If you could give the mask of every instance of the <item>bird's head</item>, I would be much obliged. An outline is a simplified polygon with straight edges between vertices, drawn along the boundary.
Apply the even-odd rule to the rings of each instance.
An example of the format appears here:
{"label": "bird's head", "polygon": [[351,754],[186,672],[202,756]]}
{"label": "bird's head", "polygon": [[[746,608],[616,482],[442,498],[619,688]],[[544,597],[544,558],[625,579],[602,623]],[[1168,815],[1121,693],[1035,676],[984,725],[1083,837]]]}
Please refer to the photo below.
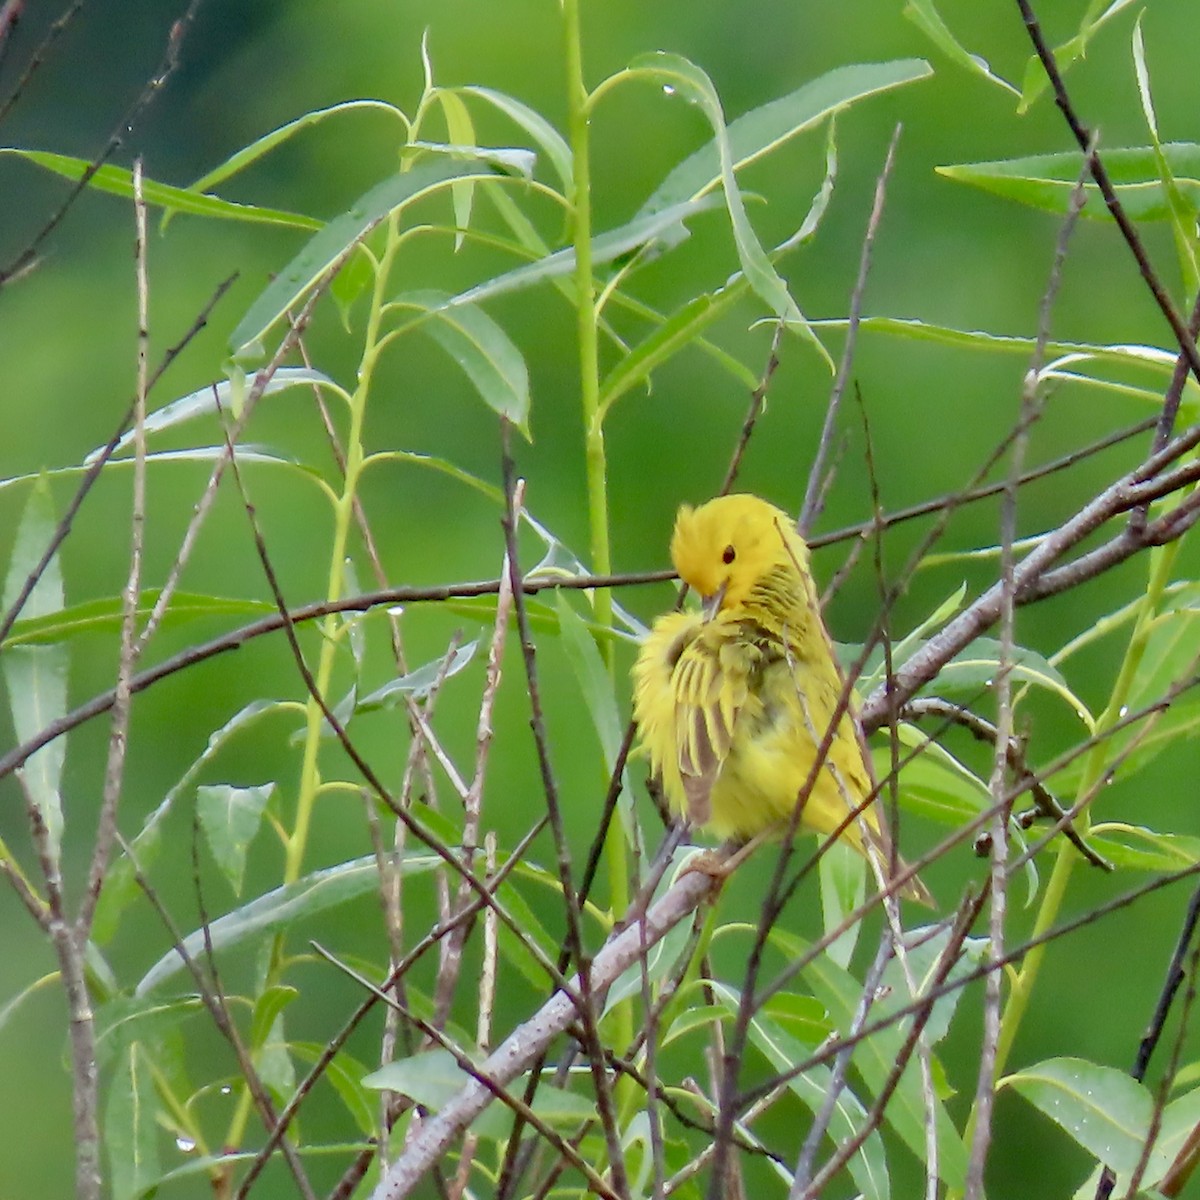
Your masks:
{"label": "bird's head", "polygon": [[787,513],[761,499],[745,493],[716,498],[698,507],[682,506],[678,512],[670,548],[672,560],[682,579],[701,596],[706,617],[710,619],[718,612],[742,605],[760,579],[773,570],[799,574],[807,570],[808,550]]}

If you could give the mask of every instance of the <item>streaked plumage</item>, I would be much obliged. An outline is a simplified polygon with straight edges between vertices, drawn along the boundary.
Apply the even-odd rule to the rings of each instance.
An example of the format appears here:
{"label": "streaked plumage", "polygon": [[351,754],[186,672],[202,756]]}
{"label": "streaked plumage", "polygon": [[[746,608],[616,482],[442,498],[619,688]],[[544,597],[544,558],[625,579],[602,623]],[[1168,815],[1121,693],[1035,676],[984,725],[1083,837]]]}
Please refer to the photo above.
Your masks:
{"label": "streaked plumage", "polygon": [[[808,549],[785,512],[752,495],[730,495],[678,513],[670,553],[680,575],[703,599],[702,613],[672,613],[657,619],[634,667],[634,711],[643,744],[671,807],[720,836],[745,840],[778,826],[782,833],[809,777],[844,690],[808,568]],[[802,809],[800,825],[819,834],[832,834],[871,792],[873,786],[855,715],[844,711]],[[891,849],[878,803],[872,803],[841,833],[847,842],[864,855],[869,840],[885,870]],[[925,900],[925,889],[914,879],[904,894]]]}

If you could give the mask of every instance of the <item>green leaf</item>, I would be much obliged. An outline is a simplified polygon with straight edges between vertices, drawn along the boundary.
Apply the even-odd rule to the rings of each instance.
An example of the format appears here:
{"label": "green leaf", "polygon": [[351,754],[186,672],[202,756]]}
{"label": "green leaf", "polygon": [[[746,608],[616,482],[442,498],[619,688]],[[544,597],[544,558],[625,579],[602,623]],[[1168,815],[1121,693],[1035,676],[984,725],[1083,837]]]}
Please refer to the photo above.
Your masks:
{"label": "green leaf", "polygon": [[[950,165],[936,168],[940,175],[1025,205],[1063,216],[1069,209],[1071,196],[1079,181],[1081,158],[1079,150],[1006,160]],[[1156,146],[1108,149],[1102,156],[1117,195],[1130,218],[1135,221],[1165,220],[1173,217],[1172,200],[1162,182]],[[1178,195],[1193,218],[1200,206],[1200,145],[1193,143],[1166,143],[1161,146],[1161,160],[1173,178]],[[1086,182],[1083,215],[1099,219],[1109,218],[1107,207],[1094,182]]]}
{"label": "green leaf", "polygon": [[[57,644],[16,646],[11,638],[5,642],[2,665],[17,743],[26,742],[66,713],[68,648]],[[3,608],[10,611],[24,585],[39,563],[56,530],[57,520],[48,483],[43,479],[33,487],[19,523],[4,587]],[[47,832],[47,853],[58,863],[64,822],[60,786],[66,748],[66,736],[61,736],[26,759],[23,774],[26,789],[44,824]],[[23,607],[28,620],[42,618],[54,621],[63,608],[64,595],[61,561],[56,551],[32,589]]]}
{"label": "green leaf", "polygon": [[1142,26],[1143,12],[1138,15],[1133,32],[1133,57],[1140,100],[1153,147],[1160,180],[1170,205],[1172,230],[1185,287],[1189,295],[1194,293],[1200,269],[1196,260],[1196,224],[1194,215],[1178,188],[1162,148],[1150,86],[1149,70],[1146,62]]}
{"label": "green leaf", "polygon": [[[803,975],[814,995],[824,1006],[834,1027],[843,1030],[850,1027],[860,999],[861,984],[825,955],[819,955],[804,965]],[[924,1161],[926,1153],[926,1107],[920,1080],[918,1063],[909,1063],[885,1112],[885,1120],[920,1161]],[[903,1027],[891,1026],[877,1031],[858,1045],[853,1053],[852,1062],[872,1094],[879,1094],[898,1060],[905,1034]],[[936,1109],[940,1177],[951,1191],[962,1190],[967,1170],[967,1153],[953,1123],[942,1104],[938,1103]],[[809,946],[805,941],[776,927],[769,937],[792,962],[808,959]],[[896,1001],[902,1003],[907,999],[907,986]]]}
{"label": "green leaf", "polygon": [[[928,631],[939,627],[960,608],[966,593],[966,586],[964,582],[904,637],[893,644],[891,654],[894,669],[905,661],[923,644],[923,637]],[[868,656],[856,683],[857,690],[865,694],[872,691],[884,682],[886,671],[886,657],[882,646],[875,646]],[[838,645],[834,646],[839,661],[846,670],[853,666],[861,656],[862,647],[858,645]]]}
{"label": "green leaf", "polygon": [[[794,137],[858,101],[930,76],[933,71],[923,59],[902,59],[889,62],[853,64],[833,69],[790,93],[769,102],[730,122],[725,131],[735,170],[754,162]],[[721,152],[716,138],[678,164],[640,208],[640,217],[706,194],[722,181]]]}
{"label": "green leaf", "polygon": [[538,112],[510,96],[489,88],[477,86],[470,86],[457,89],[462,95],[480,98],[507,116],[532,137],[555,170],[561,187],[564,191],[570,188],[573,176],[572,155],[568,143]]}
{"label": "green leaf", "polygon": [[478,648],[479,640],[475,639],[465,644],[451,648],[445,655],[389,682],[359,702],[354,709],[356,713],[393,708],[407,695],[415,699],[425,699],[438,683],[458,673],[469,664]]}
{"label": "green leaf", "polygon": [[[818,869],[824,932],[828,934],[841,925],[846,917],[863,903],[866,893],[866,861],[853,848],[840,841],[828,845],[818,864]],[[862,921],[856,921],[827,946],[826,951],[836,964],[844,968],[848,966],[862,928]]]}
{"label": "green leaf", "polygon": [[453,297],[440,291],[427,290],[400,294],[390,302],[389,307],[416,309],[432,318],[421,322],[421,328],[458,363],[484,401],[493,411],[509,420],[529,438],[528,421],[530,400],[528,370],[522,353],[501,326],[482,309],[475,305],[456,303]]}
{"label": "green leaf", "polygon": [[276,1008],[269,1031],[253,1055],[255,1066],[263,1082],[271,1091],[277,1103],[283,1105],[290,1099],[296,1088],[296,1074],[285,1032],[284,1015],[282,1008]]}
{"label": "green leaf", "polygon": [[[213,383],[169,403],[147,415],[144,425],[145,434],[149,435],[176,427],[199,416],[209,416],[218,412],[218,408],[228,414],[234,407],[233,383],[228,378]],[[306,367],[279,367],[261,390],[263,396],[275,394],[295,386],[308,385],[327,388],[340,392],[338,386],[322,372]],[[118,442],[112,453],[115,455],[132,444],[135,434],[131,429]],[[90,465],[104,453],[106,447],[97,447],[84,458],[85,465]],[[239,447],[239,458],[243,454]]]}
{"label": "green leaf", "polygon": [[[142,194],[147,205],[179,213],[258,224],[280,225],[309,230],[320,229],[321,222],[306,215],[225,201],[218,197],[143,179]],[[0,147],[0,153],[19,156],[53,173],[77,183],[93,166],[92,160],[57,154],[11,147]],[[92,175],[87,186],[132,200],[133,193],[132,171],[110,164],[104,164]]]}
{"label": "green leaf", "polygon": [[230,347],[238,358],[247,356],[271,326],[331,269],[339,266],[362,239],[388,217],[424,197],[445,189],[454,180],[499,178],[501,172],[485,163],[438,159],[418,165],[384,180],[367,191],[344,213],[327,223],[273,280],[252,304],[230,337]]}
{"label": "green leaf", "polygon": [[1172,872],[1191,866],[1200,861],[1200,838],[1168,833],[1160,833],[1145,827],[1116,822],[1104,822],[1093,827],[1088,836],[1088,843],[1118,868],[1162,872]]}
{"label": "green leaf", "polygon": [[[1002,648],[1000,641],[989,638],[977,638],[954,657],[939,673],[937,681],[938,690],[951,693],[976,692],[982,688],[991,688],[999,668]],[[1070,688],[1061,673],[1038,652],[1013,645],[1008,656],[1012,683],[1028,683],[1058,695],[1070,705],[1091,733],[1095,724],[1089,710]]]}
{"label": "green leaf", "polygon": [[712,127],[720,164],[720,175],[727,209],[742,270],[751,288],[777,317],[805,336],[824,358],[832,371],[833,363],[810,327],[760,244],[746,213],[743,199],[735,178],[733,157],[720,99],[708,76],[697,66],[682,56],[661,52],[636,57],[630,65],[631,71],[647,75],[700,108]]}
{"label": "green leaf", "polygon": [[195,995],[165,1001],[144,999],[121,994],[96,1007],[97,1045],[97,1066],[103,1074],[120,1067],[119,1059],[133,1043],[139,1044],[156,1067],[160,1061],[159,1053],[168,1040],[186,1028],[190,1017],[204,1012],[203,1001]]}
{"label": "green leaf", "polygon": [[[47,646],[84,634],[113,634],[121,628],[123,598],[117,596],[83,602],[50,612],[43,616],[26,618],[16,622],[3,644],[5,655],[15,646]],[[277,611],[275,604],[236,598],[177,592],[173,596],[164,616],[163,627],[177,627],[188,621],[215,616],[259,617]],[[160,594],[159,589],[146,589],[139,596],[137,611],[139,621],[150,616]]]}
{"label": "green leaf", "polygon": [[158,1149],[157,1104],[152,1077],[141,1044],[135,1041],[124,1047],[115,1073],[110,1083],[104,1121],[104,1143],[109,1157],[111,1193],[115,1200],[134,1200],[156,1185],[161,1173]]}
{"label": "green leaf", "polygon": [[[326,1064],[321,1077],[334,1089],[345,1108],[365,1137],[372,1137],[376,1132],[376,1113],[368,1102],[363,1086],[363,1080],[368,1071],[363,1064],[343,1050],[336,1053],[331,1061]],[[291,1047],[292,1053],[297,1059],[310,1065],[314,1064],[325,1055],[325,1045],[303,1042],[292,1042]]]}
{"label": "green leaf", "polygon": [[1147,1089],[1124,1072],[1071,1057],[1063,1057],[1044,1061],[1001,1079],[999,1086],[1012,1088],[1054,1121],[1091,1155],[1118,1172],[1132,1172],[1140,1158],[1150,1123],[1153,1101]]}
{"label": "green leaf", "polygon": [[[786,1032],[761,1009],[749,1022],[750,1041],[776,1070],[789,1071],[797,1063],[808,1057],[809,1049]],[[863,1197],[885,1200],[890,1196],[890,1182],[882,1138],[877,1128],[873,1129],[863,1144],[850,1160],[848,1166],[855,1185]],[[850,1089],[845,1086],[841,1091],[829,1124],[829,1137],[837,1144],[854,1138],[867,1119],[866,1109]],[[832,1070],[822,1066],[791,1077],[786,1084],[800,1102],[814,1114],[823,1110]],[[734,1014],[739,1010],[738,993],[723,983],[713,982],[713,994]]]}
{"label": "green leaf", "polygon": [[225,784],[203,786],[197,789],[197,816],[214,858],[236,895],[241,895],[247,849],[258,831],[268,801],[276,786],[274,782],[254,787],[237,787]]}
{"label": "green leaf", "polygon": [[[920,991],[926,990],[933,978],[940,959],[950,940],[952,930],[946,924],[907,930],[908,947],[906,954],[908,967]],[[883,1016],[906,1007],[910,998],[907,980],[898,960],[893,956],[885,968],[881,985],[881,996],[872,1012],[873,1017]],[[963,995],[962,988],[954,988],[935,1002],[923,1032],[929,1045],[935,1045],[946,1036],[954,1013]],[[966,938],[946,979],[948,983],[971,974],[985,959],[988,945],[987,938]]]}
{"label": "green leaf", "polygon": [[[270,713],[284,710],[285,706],[278,703],[260,700],[243,707],[237,714],[210,735],[205,749],[145,821],[131,845],[134,856],[143,873],[148,874],[157,856],[166,819],[177,797],[190,787],[203,768],[235,734],[255,723],[261,717]],[[116,933],[122,913],[139,892],[133,865],[129,857],[122,853],[110,865],[97,906],[92,938],[100,945],[107,943]]]}
{"label": "green leaf", "polygon": [[[476,141],[474,125],[467,107],[460,96],[453,90],[434,88],[431,93],[431,98],[440,104],[446,121],[448,141],[460,147],[473,146]],[[474,194],[474,180],[457,181],[451,185],[451,194],[456,226],[455,251],[462,247],[466,229],[470,226]]]}
{"label": "green leaf", "polygon": [[[690,236],[684,221],[692,216],[719,206],[719,199],[704,198],[683,203],[632,220],[623,225],[594,237],[592,244],[592,264],[597,267],[652,250],[657,254],[672,250]],[[454,297],[450,303],[454,305],[477,303],[497,296],[513,293],[573,273],[575,266],[575,249],[568,247],[544,256],[472,287]]]}
{"label": "green leaf", "polygon": [[[919,748],[919,752],[901,764],[899,780],[900,803],[904,810],[952,827],[961,827],[991,806],[990,792],[984,783],[936,742],[929,740],[919,728],[901,724],[898,728],[898,738],[906,749]],[[879,778],[887,778],[891,770],[891,750],[885,747],[873,750],[875,768]]]}
{"label": "green leaf", "polygon": [[[1088,43],[1097,31],[1110,19],[1130,4],[1134,0],[1091,0],[1076,35],[1052,49],[1055,62],[1060,73],[1065,76],[1070,67],[1085,56]],[[1032,53],[1027,61],[1023,79],[1023,87],[1017,111],[1020,115],[1026,113],[1050,85],[1040,58],[1036,53]]]}
{"label": "green leaf", "polygon": [[[596,1119],[596,1101],[589,1097],[542,1081],[535,1094],[531,1107],[541,1120],[552,1127],[565,1131],[573,1132],[582,1124]],[[502,1105],[493,1104],[488,1106],[470,1126],[471,1130],[481,1136],[504,1142],[511,1134],[512,1124],[511,1110]],[[516,1080],[509,1088],[510,1095],[522,1096],[529,1076],[521,1076],[519,1091]]]}
{"label": "green leaf", "polygon": [[557,615],[564,648],[599,740],[607,770],[611,775],[624,735],[624,727],[620,718],[611,675],[605,666],[591,632],[572,606],[565,593],[560,590],[555,593]]}
{"label": "green leaf", "polygon": [[[387,102],[371,99],[362,99],[342,102],[325,108],[311,111],[273,130],[235,153],[214,169],[194,182],[186,191],[203,192],[234,176],[298,133],[319,124],[327,118],[355,111],[373,111],[382,112],[399,120],[405,137],[407,137],[408,123],[402,111]],[[312,227],[320,227],[318,222]]]}
{"label": "green leaf", "polygon": [[668,361],[682,349],[693,344],[702,331],[726,313],[747,289],[732,281],[728,286],[714,293],[698,296],[688,301],[623,357],[602,381],[599,396],[599,411],[603,417],[615,401],[650,376],[651,372]]}
{"label": "green leaf", "polygon": [[1017,89],[992,71],[988,63],[980,56],[967,50],[954,36],[931,0],[909,0],[903,10],[903,15],[921,29],[948,58],[957,65],[1017,96]]}
{"label": "green leaf", "polygon": [[[447,1049],[436,1048],[406,1058],[394,1060],[363,1078],[362,1083],[367,1088],[396,1092],[433,1111],[441,1110],[471,1078]],[[554,1126],[570,1128],[596,1117],[595,1100],[542,1082],[535,1095],[531,1108],[545,1121]],[[511,1111],[504,1105],[493,1105],[471,1124],[472,1131],[489,1138],[504,1138],[511,1130]],[[522,1096],[528,1076],[522,1076],[507,1086],[508,1093],[516,1097]]]}
{"label": "green leaf", "polygon": [[[316,871],[301,879],[268,892],[211,923],[208,931],[214,951],[230,948],[251,938],[275,932],[373,891],[379,887],[377,863],[374,854]],[[184,966],[182,960],[173,948],[154,964],[137,985],[135,995],[144,996],[175,976]],[[432,853],[407,852],[401,859],[400,870],[406,877],[431,870],[443,860]],[[204,929],[193,931],[184,939],[183,946],[190,956],[196,957],[205,951]]]}

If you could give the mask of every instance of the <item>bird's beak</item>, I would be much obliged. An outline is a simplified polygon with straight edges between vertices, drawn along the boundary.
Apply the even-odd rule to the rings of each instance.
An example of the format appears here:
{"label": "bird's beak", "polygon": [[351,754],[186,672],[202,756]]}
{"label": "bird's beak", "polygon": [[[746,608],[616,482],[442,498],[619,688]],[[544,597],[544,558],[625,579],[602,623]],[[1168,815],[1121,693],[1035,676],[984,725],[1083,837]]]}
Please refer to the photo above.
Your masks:
{"label": "bird's beak", "polygon": [[705,621],[711,621],[720,610],[726,591],[727,583],[723,583],[713,594],[702,597],[702,611]]}

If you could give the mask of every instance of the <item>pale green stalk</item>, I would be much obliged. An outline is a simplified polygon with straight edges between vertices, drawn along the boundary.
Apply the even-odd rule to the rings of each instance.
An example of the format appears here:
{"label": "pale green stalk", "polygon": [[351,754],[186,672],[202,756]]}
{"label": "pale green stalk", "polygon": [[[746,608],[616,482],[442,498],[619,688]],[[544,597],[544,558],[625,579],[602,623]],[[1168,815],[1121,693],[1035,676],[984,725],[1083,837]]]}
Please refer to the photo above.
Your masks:
{"label": "pale green stalk", "polygon": [[[601,575],[611,572],[605,448],[599,378],[598,317],[592,262],[592,223],[590,199],[590,132],[591,102],[583,75],[580,0],[562,0],[567,74],[568,134],[573,156],[572,206],[578,351],[580,364],[580,393],[585,439],[585,463],[592,569]],[[608,828],[605,847],[611,906],[615,914],[625,913],[629,903],[627,858],[622,821],[614,818]],[[619,1004],[612,1015],[614,1040],[618,1048],[631,1046],[634,1034],[632,1001]],[[607,589],[598,589],[593,596],[596,622],[605,628],[612,625],[612,598]],[[631,1093],[632,1081],[622,1077],[617,1086],[617,1108],[623,1116]],[[611,674],[615,666],[614,647],[610,639],[602,639],[599,648]]]}
{"label": "pale green stalk", "polygon": [[[331,602],[341,597],[347,544],[353,519],[353,506],[364,459],[362,431],[374,371],[381,348],[380,329],[391,265],[400,244],[396,217],[389,220],[385,250],[376,269],[356,387],[350,399],[350,423],[345,450],[346,461],[342,491],[335,508],[333,537],[325,598]],[[295,823],[287,842],[284,883],[294,882],[299,876],[303,864],[314,805],[321,786],[318,758],[324,715],[315,698],[309,697],[306,708],[306,732]],[[339,617],[331,613],[323,620],[320,656],[314,678],[318,694],[327,700],[339,638]]]}

